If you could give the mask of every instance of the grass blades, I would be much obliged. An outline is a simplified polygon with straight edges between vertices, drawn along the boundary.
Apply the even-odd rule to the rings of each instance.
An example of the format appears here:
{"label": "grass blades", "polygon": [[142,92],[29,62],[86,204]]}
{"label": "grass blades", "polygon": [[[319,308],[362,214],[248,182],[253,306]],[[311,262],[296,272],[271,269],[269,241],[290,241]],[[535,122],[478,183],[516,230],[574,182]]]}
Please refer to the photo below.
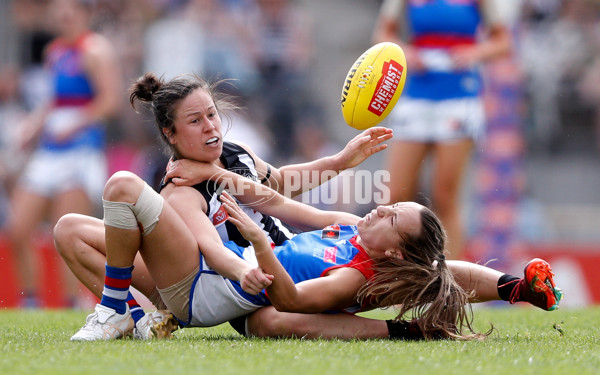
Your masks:
{"label": "grass blades", "polygon": [[[475,327],[482,332],[488,330],[490,321],[496,328],[488,340],[481,342],[398,342],[386,340],[350,341],[247,339],[240,336],[227,324],[208,329],[190,329],[176,331],[174,340],[144,342],[127,339],[107,342],[70,342],[69,337],[83,325],[87,312],[52,310],[27,311],[21,310],[0,310],[0,374],[169,374],[403,374],[509,374],[513,375],[536,374],[596,374],[600,372],[600,308],[570,309],[548,312],[526,307],[495,308],[479,305],[475,312]],[[376,311],[366,316],[384,318],[391,316],[387,312]]]}

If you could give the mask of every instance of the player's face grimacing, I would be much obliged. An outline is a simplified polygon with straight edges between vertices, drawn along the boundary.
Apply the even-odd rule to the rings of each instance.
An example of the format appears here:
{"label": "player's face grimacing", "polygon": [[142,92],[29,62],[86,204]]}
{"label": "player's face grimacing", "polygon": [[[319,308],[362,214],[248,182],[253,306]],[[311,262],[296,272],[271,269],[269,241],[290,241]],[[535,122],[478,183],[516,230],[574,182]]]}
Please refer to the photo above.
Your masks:
{"label": "player's face grimacing", "polygon": [[403,202],[388,206],[379,206],[368,214],[358,221],[357,226],[359,237],[359,242],[371,256],[391,256],[402,257],[402,254],[398,251],[399,246],[402,242],[402,234],[408,234],[414,236],[418,236],[421,231],[421,216],[420,212],[423,207],[419,204],[414,202]]}
{"label": "player's face grimacing", "polygon": [[209,93],[203,89],[199,88],[192,92],[175,107],[175,121],[174,119],[175,132],[168,135],[169,142],[176,147],[177,150],[183,158],[207,162],[212,162],[218,159],[222,152],[222,129],[221,120],[213,100]]}

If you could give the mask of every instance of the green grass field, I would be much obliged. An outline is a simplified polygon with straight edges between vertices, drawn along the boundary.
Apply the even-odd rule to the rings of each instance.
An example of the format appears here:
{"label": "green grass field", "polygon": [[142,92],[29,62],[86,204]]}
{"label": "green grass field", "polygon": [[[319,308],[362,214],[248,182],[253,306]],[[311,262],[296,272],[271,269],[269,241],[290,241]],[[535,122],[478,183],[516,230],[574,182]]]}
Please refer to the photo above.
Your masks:
{"label": "green grass field", "polygon": [[[0,374],[189,374],[473,374],[600,374],[600,307],[577,310],[568,309],[551,312],[519,307],[503,308],[482,307],[475,310],[475,325],[481,331],[487,330],[491,321],[496,331],[484,342],[406,342],[382,340],[350,341],[247,339],[240,336],[227,325],[206,329],[190,329],[178,331],[174,340],[143,342],[129,339],[107,342],[70,343],[69,338],[84,323],[87,313],[74,311],[30,311],[8,310],[0,311]],[[371,317],[385,318],[390,313],[374,312]]]}

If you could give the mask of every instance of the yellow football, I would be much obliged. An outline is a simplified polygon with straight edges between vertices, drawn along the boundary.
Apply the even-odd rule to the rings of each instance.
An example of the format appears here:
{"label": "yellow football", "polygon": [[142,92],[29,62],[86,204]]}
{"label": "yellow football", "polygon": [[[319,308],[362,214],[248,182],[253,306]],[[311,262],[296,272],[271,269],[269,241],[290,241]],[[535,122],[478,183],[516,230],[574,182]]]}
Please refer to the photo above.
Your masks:
{"label": "yellow football", "polygon": [[352,66],[347,75],[342,89],[341,106],[343,116],[348,125],[360,130],[366,129],[376,125],[386,118],[393,108],[402,92],[406,78],[406,59],[402,48],[395,43],[385,42],[374,45],[361,55]]}

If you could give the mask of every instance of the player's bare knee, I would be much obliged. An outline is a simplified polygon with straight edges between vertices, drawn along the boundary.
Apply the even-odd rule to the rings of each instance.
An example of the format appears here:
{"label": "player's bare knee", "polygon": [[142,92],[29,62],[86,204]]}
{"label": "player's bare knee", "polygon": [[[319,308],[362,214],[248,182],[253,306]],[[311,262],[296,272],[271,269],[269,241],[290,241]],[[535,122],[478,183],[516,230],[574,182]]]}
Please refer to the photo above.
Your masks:
{"label": "player's bare knee", "polygon": [[53,236],[56,249],[63,258],[70,255],[70,251],[74,248],[68,244],[74,243],[73,242],[80,232],[79,229],[80,215],[71,213],[63,216],[58,220],[53,230]]}
{"label": "player's bare knee", "polygon": [[144,181],[134,174],[127,171],[119,171],[111,176],[105,185],[103,196],[103,200],[119,202],[118,201],[134,203],[136,202],[144,186]]}
{"label": "player's bare knee", "polygon": [[269,306],[258,310],[253,313],[247,317],[246,322],[246,331],[249,336],[260,337],[272,337],[273,330],[272,323],[269,316],[268,310],[270,310]]}
{"label": "player's bare knee", "polygon": [[283,314],[270,307],[264,308],[257,311],[248,317],[247,326],[247,330],[250,335],[258,337],[287,337],[292,334],[286,314]]}
{"label": "player's bare knee", "polygon": [[258,324],[253,324],[252,320],[248,317],[247,328],[247,332],[249,336],[254,337],[278,337],[277,330],[273,322],[266,319]]}

